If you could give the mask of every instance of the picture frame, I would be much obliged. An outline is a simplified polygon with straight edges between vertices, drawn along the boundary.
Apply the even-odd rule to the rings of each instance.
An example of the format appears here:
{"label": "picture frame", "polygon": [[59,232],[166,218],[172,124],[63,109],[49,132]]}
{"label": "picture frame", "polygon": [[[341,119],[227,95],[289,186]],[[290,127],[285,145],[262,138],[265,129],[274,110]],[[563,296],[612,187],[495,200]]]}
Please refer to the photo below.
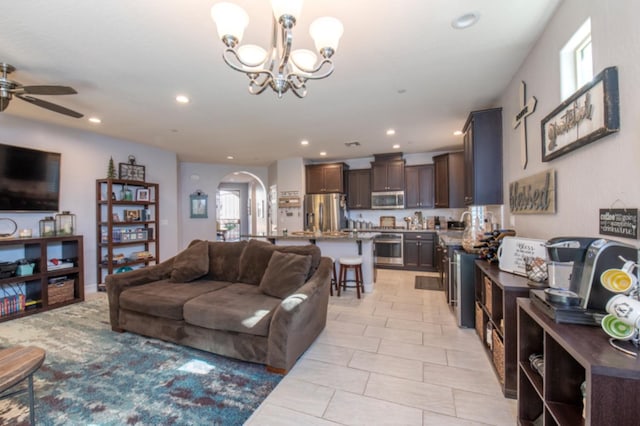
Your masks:
{"label": "picture frame", "polygon": [[140,219],[140,211],[138,210],[125,210],[125,217],[127,222],[135,221],[139,221]]}
{"label": "picture frame", "polygon": [[197,191],[190,195],[190,204],[189,202],[190,210],[190,218],[208,218],[208,196],[198,189]]}
{"label": "picture frame", "polygon": [[150,201],[150,193],[149,189],[143,188],[138,188],[136,192],[136,201]]}
{"label": "picture frame", "polygon": [[610,134],[620,130],[618,77],[617,67],[608,67],[598,74],[591,82],[580,89],[555,109],[541,121],[542,143],[542,161],[547,162],[561,156]]}

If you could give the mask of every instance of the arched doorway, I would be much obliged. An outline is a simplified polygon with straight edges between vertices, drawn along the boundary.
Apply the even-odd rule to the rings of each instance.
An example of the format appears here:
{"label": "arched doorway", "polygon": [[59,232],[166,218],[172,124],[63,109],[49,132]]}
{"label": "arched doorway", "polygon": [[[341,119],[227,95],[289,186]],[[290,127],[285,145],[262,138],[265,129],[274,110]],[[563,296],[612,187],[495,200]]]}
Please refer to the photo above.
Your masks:
{"label": "arched doorway", "polygon": [[267,194],[265,186],[261,179],[251,173],[244,171],[238,171],[227,175],[221,180],[216,192],[216,203],[217,235],[219,240],[236,241],[240,239],[242,235],[265,235],[267,231]]}

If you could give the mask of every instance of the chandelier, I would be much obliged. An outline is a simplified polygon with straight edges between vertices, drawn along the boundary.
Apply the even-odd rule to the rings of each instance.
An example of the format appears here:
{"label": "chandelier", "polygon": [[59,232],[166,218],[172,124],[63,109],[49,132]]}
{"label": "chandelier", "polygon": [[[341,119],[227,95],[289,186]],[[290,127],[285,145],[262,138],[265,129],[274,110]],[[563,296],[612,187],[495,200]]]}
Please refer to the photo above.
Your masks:
{"label": "chandelier", "polygon": [[272,0],[272,32],[271,45],[268,51],[259,46],[248,44],[238,46],[249,21],[247,13],[240,7],[231,3],[223,2],[212,5],[211,14],[217,28],[218,34],[226,48],[223,53],[223,60],[234,70],[245,73],[250,80],[248,89],[251,94],[260,94],[270,87],[276,92],[279,99],[290,89],[297,97],[302,98],[307,94],[306,81],[326,78],[333,73],[334,67],[330,58],[336,52],[339,40],[343,33],[343,27],[340,21],[332,17],[320,17],[311,24],[309,31],[322,58],[319,62],[315,53],[306,49],[292,50],[293,30],[302,7],[302,0]]}

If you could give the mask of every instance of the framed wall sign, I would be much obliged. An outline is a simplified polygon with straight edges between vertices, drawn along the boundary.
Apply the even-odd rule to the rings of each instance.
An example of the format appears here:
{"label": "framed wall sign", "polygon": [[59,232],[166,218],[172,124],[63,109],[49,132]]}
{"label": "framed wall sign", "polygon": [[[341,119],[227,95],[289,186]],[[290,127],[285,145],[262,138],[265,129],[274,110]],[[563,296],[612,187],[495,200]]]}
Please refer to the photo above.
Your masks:
{"label": "framed wall sign", "polygon": [[556,211],[556,174],[554,169],[550,169],[543,172],[510,183],[509,188],[509,206],[512,214],[554,214]]}
{"label": "framed wall sign", "polygon": [[579,90],[543,119],[541,123],[542,139],[542,161],[547,162],[612,133],[619,131],[620,126],[619,113],[619,102],[618,73],[616,67],[610,67],[605,69],[594,78],[590,83]]}
{"label": "framed wall sign", "polygon": [[190,195],[190,218],[208,218],[208,196],[198,189],[197,191]]}
{"label": "framed wall sign", "polygon": [[126,180],[141,181],[145,182],[145,166],[136,164],[136,160],[134,156],[130,155],[128,159],[128,163],[119,163],[119,179]]}

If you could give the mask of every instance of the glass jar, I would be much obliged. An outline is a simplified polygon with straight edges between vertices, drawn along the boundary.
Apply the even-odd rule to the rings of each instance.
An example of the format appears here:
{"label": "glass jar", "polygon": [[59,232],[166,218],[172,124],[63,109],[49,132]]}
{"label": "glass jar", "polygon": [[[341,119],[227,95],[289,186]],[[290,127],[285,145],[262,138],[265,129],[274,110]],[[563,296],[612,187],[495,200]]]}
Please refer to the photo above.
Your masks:
{"label": "glass jar", "polygon": [[41,237],[48,237],[56,235],[56,222],[53,216],[47,216],[39,221],[39,232]]}
{"label": "glass jar", "polygon": [[74,235],[75,229],[75,214],[73,214],[68,211],[63,211],[55,216],[56,235],[68,236],[69,235]]}
{"label": "glass jar", "polygon": [[462,245],[465,251],[469,253],[479,253],[480,249],[477,247],[485,237],[485,220],[487,217],[487,211],[485,206],[469,206],[468,210],[462,214],[461,221],[465,221],[465,227],[462,238]]}

